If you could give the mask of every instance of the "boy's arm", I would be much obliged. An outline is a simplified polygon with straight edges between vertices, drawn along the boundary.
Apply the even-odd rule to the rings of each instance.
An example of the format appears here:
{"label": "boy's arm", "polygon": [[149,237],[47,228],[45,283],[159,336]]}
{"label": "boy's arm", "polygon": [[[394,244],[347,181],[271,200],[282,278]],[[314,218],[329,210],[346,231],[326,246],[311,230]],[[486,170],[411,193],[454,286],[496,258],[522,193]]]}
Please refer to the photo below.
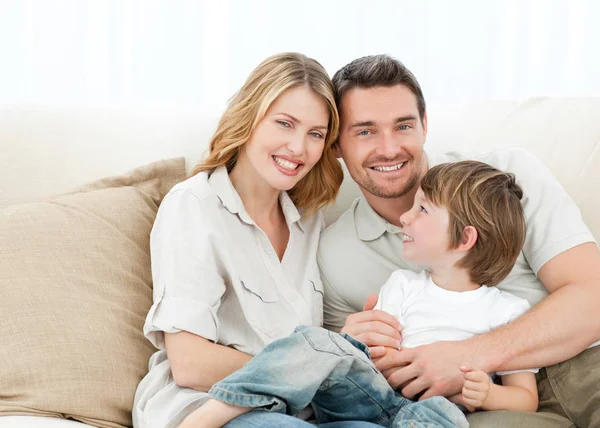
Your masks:
{"label": "boy's arm", "polygon": [[491,383],[488,395],[480,408],[483,410],[506,410],[517,411],[536,412],[538,407],[538,395],[535,374],[531,372],[520,372],[512,374],[501,376],[502,381],[502,385]]}

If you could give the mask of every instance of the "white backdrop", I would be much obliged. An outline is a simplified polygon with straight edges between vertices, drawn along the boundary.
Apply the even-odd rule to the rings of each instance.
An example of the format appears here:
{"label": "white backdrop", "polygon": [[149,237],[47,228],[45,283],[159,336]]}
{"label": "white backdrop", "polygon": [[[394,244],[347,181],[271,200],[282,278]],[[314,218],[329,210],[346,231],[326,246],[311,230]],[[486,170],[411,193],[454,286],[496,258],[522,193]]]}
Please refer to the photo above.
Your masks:
{"label": "white backdrop", "polygon": [[593,0],[397,0],[206,0],[0,0],[0,104],[33,104],[66,106],[183,105],[205,108],[221,107],[240,85],[253,67],[270,54],[292,50],[302,52],[319,60],[331,74],[344,64],[359,56],[376,53],[389,53],[404,62],[416,75],[423,87],[428,102],[454,102],[472,99],[522,99],[532,96],[600,96],[600,2]]}

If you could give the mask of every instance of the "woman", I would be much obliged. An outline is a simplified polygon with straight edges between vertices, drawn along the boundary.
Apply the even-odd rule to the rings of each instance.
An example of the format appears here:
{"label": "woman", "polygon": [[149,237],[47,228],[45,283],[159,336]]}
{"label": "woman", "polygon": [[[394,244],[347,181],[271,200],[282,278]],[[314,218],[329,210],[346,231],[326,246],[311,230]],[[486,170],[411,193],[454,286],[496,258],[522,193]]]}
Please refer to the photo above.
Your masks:
{"label": "woman", "polygon": [[[197,166],[192,177],[174,187],[162,202],[151,234],[151,247],[154,303],[146,319],[144,334],[159,350],[150,358],[150,371],[140,384],[134,400],[133,418],[135,427],[169,427],[194,425],[193,414],[208,398],[206,392],[215,383],[240,368],[267,344],[292,332],[297,325],[321,325],[323,289],[316,261],[316,250],[323,221],[319,209],[334,200],[344,175],[332,151],[339,123],[331,81],[319,62],[296,53],[285,53],[268,58],[253,71],[241,89],[231,100],[212,139],[207,159]],[[312,426],[299,418],[268,412],[253,412],[231,421],[227,426],[293,427]],[[332,426],[368,426],[358,422]]]}

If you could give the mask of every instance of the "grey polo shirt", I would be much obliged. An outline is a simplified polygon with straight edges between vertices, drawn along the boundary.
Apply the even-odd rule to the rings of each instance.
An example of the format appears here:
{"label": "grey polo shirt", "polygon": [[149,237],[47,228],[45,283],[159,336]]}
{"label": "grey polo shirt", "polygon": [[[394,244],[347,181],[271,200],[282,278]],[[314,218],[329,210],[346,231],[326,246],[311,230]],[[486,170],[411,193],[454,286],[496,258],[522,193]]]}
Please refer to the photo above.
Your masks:
{"label": "grey polo shirt", "polygon": [[[532,307],[548,294],[536,275],[544,264],[556,255],[580,244],[595,241],[593,236],[583,221],[579,210],[573,201],[547,168],[535,157],[522,149],[510,148],[479,154],[452,152],[442,154],[426,153],[430,167],[441,163],[472,159],[488,163],[503,171],[514,173],[524,192],[522,202],[527,222],[527,234],[525,244],[511,273],[498,287],[519,297],[527,299]],[[359,197],[340,218],[323,232],[318,251],[318,260],[325,291],[324,304],[324,326],[338,332],[343,326],[347,316],[361,310],[368,295],[377,294],[392,272],[398,269],[409,269],[416,272],[422,271],[420,267],[402,258],[403,242],[398,233],[401,229],[381,218],[369,205],[364,197]]]}

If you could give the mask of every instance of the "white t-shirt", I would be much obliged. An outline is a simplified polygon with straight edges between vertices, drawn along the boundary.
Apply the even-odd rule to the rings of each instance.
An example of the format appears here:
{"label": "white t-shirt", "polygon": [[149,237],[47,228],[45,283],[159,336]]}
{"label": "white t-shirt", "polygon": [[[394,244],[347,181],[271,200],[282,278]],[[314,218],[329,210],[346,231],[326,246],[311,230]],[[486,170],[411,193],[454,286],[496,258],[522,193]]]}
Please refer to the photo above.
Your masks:
{"label": "white t-shirt", "polygon": [[[526,300],[502,291],[495,287],[482,286],[476,290],[460,292],[446,290],[435,284],[426,270],[418,273],[406,270],[396,270],[380,290],[379,298],[375,309],[380,309],[389,313],[396,317],[402,325],[402,347],[411,348],[439,341],[447,341],[466,340],[476,335],[483,334],[507,324],[529,310],[530,306]],[[514,373],[515,371],[496,373],[500,375]],[[527,370],[537,372],[537,369]]]}

